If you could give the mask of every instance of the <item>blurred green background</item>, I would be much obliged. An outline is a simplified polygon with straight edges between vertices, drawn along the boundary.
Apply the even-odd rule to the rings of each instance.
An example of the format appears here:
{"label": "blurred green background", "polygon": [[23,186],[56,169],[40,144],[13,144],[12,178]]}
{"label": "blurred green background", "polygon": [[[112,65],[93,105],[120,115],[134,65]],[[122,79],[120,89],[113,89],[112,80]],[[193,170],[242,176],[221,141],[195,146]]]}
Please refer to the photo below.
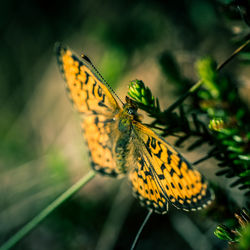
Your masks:
{"label": "blurred green background", "polygon": [[[198,79],[196,74],[194,65],[197,59],[208,54],[220,62],[227,58],[236,47],[233,41],[234,34],[243,30],[238,24],[240,17],[237,11],[225,8],[224,4],[229,1],[190,0],[186,1],[148,1],[144,0],[124,1],[90,1],[33,1],[26,1],[2,1],[0,11],[0,32],[1,42],[0,65],[0,217],[0,245],[23,225],[82,176],[87,173],[90,168],[86,149],[81,133],[79,116],[73,109],[65,93],[64,83],[56,64],[53,48],[56,41],[60,41],[72,48],[78,54],[84,53],[88,55],[104,77],[124,101],[129,81],[135,79],[143,80],[146,84],[159,99],[162,107],[166,107],[179,97],[170,78],[166,78],[159,63],[162,53],[170,53],[179,64],[183,75],[195,83]],[[14,249],[129,249],[138,229],[148,212],[133,198],[126,179],[119,180],[98,176],[76,195],[62,206],[17,245]],[[184,213],[171,207],[167,216],[153,215],[143,232],[137,249],[227,249],[226,243],[217,239],[213,234],[217,223],[205,217],[206,212],[196,213]],[[215,182],[216,162],[211,160],[198,166],[208,179]],[[228,71],[237,73],[244,79],[250,76],[245,65],[240,66],[233,63],[226,67]],[[206,146],[193,153],[186,152],[184,148],[180,149],[191,162],[205,154]],[[249,80],[244,82],[241,88],[242,98],[246,100],[249,92]],[[231,189],[232,196],[237,197],[240,191]],[[219,179],[226,186],[228,181]],[[242,201],[236,199],[240,206]]]}

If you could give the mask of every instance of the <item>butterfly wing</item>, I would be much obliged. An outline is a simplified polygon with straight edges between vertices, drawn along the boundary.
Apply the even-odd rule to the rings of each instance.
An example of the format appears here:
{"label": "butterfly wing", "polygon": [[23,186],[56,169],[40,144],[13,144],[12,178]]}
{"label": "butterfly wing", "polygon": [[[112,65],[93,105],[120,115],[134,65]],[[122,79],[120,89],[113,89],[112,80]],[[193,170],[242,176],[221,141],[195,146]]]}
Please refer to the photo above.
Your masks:
{"label": "butterfly wing", "polygon": [[66,82],[66,87],[70,97],[75,107],[80,113],[84,115],[82,125],[84,137],[86,139],[91,158],[91,164],[93,168],[103,174],[114,176],[118,175],[120,173],[116,166],[115,161],[113,158],[113,148],[119,132],[117,128],[117,122],[114,118],[121,110],[118,104],[106,86],[88,66],[88,62],[83,59],[81,60],[68,49],[61,45],[57,45],[56,50],[58,64]]}
{"label": "butterfly wing", "polygon": [[120,108],[114,97],[112,95],[107,87],[89,67],[88,62],[84,59],[81,60],[68,49],[59,44],[58,44],[56,48],[57,59],[59,67],[65,79],[66,83],[66,88],[73,103],[77,110],[81,113],[85,115],[92,114],[103,114],[107,116],[112,116],[120,111]]}
{"label": "butterfly wing", "polygon": [[115,177],[121,173],[117,167],[116,162],[114,158],[115,154],[114,152],[117,139],[119,136],[118,124],[117,120],[112,118],[108,119],[106,116],[100,115],[88,115],[83,121],[82,125],[84,136],[87,142],[88,147],[91,158],[91,165],[93,169],[104,175],[108,175],[114,177]]}
{"label": "butterfly wing", "polygon": [[149,167],[151,163],[149,161],[143,154],[138,154],[140,155],[135,162],[136,162],[136,167],[131,170],[129,176],[129,177],[132,183],[133,192],[135,195],[140,201],[141,205],[145,206],[150,209],[154,210],[155,212],[163,214],[167,212],[168,208],[168,203],[166,198],[153,177],[153,175],[150,167]]}
{"label": "butterfly wing", "polygon": [[203,176],[188,163],[179,152],[178,152],[162,138],[156,134],[150,129],[138,122],[134,121],[133,124],[134,142],[139,150],[136,157],[137,168],[131,171],[130,178],[136,195],[142,200],[144,204],[156,211],[162,213],[167,207],[167,200],[176,207],[188,211],[193,211],[201,209],[209,204],[213,198],[213,194]]}

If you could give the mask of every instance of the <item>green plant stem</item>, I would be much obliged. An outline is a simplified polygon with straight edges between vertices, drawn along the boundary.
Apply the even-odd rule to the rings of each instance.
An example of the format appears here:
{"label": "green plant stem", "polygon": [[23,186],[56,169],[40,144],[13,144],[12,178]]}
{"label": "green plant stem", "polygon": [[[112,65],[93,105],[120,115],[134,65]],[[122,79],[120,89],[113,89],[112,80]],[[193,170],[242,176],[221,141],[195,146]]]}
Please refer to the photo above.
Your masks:
{"label": "green plant stem", "polygon": [[143,229],[148,221],[153,212],[153,210],[149,210],[148,213],[145,218],[141,226],[138,231],[131,247],[130,250],[134,250],[138,242],[138,240],[141,234]]}
{"label": "green plant stem", "polygon": [[[184,94],[174,103],[165,110],[164,113],[169,113],[171,112],[177,107],[190,95],[194,92],[202,85],[203,81],[201,80],[200,80],[195,84]],[[240,52],[250,43],[250,39],[249,38],[244,44],[239,47],[223,62],[217,67],[217,71],[219,71],[227,64]]]}
{"label": "green plant stem", "polygon": [[16,244],[22,239],[33,229],[48,216],[57,208],[63,203],[67,200],[90,181],[92,179],[93,179],[96,173],[92,170],[86,175],[81,178],[78,182],[73,185],[50,204],[37,215],[29,222],[26,224],[15,234],[6,242],[0,247],[0,250],[7,250],[11,248]]}
{"label": "green plant stem", "polygon": [[218,64],[217,71],[219,71],[229,62],[240,52],[250,43],[250,39],[248,40],[244,43],[244,44],[239,47],[233,52],[229,58],[219,65]]}

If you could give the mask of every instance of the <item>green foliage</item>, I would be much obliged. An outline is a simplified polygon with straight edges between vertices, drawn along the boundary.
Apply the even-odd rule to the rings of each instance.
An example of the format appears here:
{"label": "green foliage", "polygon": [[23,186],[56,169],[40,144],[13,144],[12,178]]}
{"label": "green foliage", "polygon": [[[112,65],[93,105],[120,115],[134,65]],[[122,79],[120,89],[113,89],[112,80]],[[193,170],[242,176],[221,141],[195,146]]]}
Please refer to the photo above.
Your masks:
{"label": "green foliage", "polygon": [[214,233],[219,239],[227,241],[231,244],[234,244],[235,249],[244,250],[248,250],[250,245],[250,218],[246,209],[242,209],[239,213],[235,213],[235,216],[238,221],[238,223],[237,227],[232,228],[224,225],[218,225]]}
{"label": "green foliage", "polygon": [[[219,86],[217,85],[218,79],[218,73],[216,70],[216,63],[209,56],[198,61],[196,65],[199,77],[203,80],[203,86],[208,90],[207,92],[208,96],[205,97],[207,98],[211,98],[216,99],[219,97],[220,93]],[[198,92],[202,99],[203,97],[204,99],[204,95],[202,91],[201,90]]]}
{"label": "green foliage", "polygon": [[[240,185],[239,189],[247,189],[249,194],[250,185],[249,180],[249,160],[250,156],[249,153],[250,139],[249,134],[250,128],[246,121],[250,114],[244,103],[241,103],[236,84],[229,81],[226,77],[218,75],[214,62],[209,58],[204,58],[206,59],[199,60],[197,64],[198,73],[204,83],[203,87],[198,93],[202,110],[206,112],[209,118],[213,121],[217,120],[217,124],[224,120],[224,129],[214,130],[212,135],[213,139],[223,156],[219,165],[224,168],[216,174],[219,175],[226,175],[226,177],[238,177],[238,180],[233,183],[232,186]],[[210,122],[210,128],[211,126],[211,120]]]}
{"label": "green foliage", "polygon": [[239,249],[242,250],[248,250],[250,245],[250,223],[243,229],[242,229],[241,233],[241,237],[239,239]]}
{"label": "green foliage", "polygon": [[213,118],[215,119],[211,119],[209,122],[209,125],[208,126],[211,131],[222,131],[220,130],[224,129],[224,121],[220,118]]}
{"label": "green foliage", "polygon": [[148,109],[152,110],[150,111],[156,113],[160,112],[160,110],[158,98],[155,98],[152,94],[151,90],[147,87],[145,85],[142,80],[134,80],[130,82],[129,87],[128,95],[135,100],[139,107]]}
{"label": "green foliage", "polygon": [[105,72],[105,79],[109,82],[115,83],[111,86],[113,86],[113,88],[117,87],[115,85],[116,82],[117,83],[121,74],[125,69],[127,59],[126,54],[122,51],[117,49],[111,48],[105,52],[105,53],[102,59],[100,70],[100,72]]}
{"label": "green foliage", "polygon": [[231,242],[238,242],[238,240],[239,236],[234,234],[229,228],[223,225],[218,225],[214,233],[219,239]]}

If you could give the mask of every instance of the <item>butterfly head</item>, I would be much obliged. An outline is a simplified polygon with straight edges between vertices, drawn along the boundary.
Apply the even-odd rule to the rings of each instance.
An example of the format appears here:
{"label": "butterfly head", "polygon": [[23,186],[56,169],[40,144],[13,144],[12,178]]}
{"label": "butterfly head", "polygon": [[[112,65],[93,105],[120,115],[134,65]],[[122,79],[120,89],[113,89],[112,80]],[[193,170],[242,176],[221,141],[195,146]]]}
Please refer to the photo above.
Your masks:
{"label": "butterfly head", "polygon": [[137,104],[131,99],[127,96],[126,97],[126,102],[123,106],[124,114],[127,116],[132,120],[139,120],[139,116],[137,112],[138,108]]}

